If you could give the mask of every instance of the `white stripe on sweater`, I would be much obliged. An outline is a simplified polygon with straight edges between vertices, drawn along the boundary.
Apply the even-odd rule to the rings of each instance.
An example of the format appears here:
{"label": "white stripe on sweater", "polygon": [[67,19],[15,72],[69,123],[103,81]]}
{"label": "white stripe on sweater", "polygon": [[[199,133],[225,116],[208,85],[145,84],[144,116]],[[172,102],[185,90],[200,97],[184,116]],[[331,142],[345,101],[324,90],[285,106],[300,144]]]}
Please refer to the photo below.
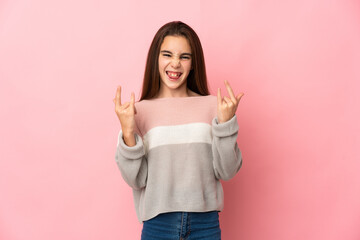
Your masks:
{"label": "white stripe on sweater", "polygon": [[144,136],[144,144],[147,150],[160,146],[165,145],[174,144],[197,143],[207,143],[212,144],[212,136],[211,125],[204,123],[192,123],[188,124],[169,126],[161,126],[150,129]]}

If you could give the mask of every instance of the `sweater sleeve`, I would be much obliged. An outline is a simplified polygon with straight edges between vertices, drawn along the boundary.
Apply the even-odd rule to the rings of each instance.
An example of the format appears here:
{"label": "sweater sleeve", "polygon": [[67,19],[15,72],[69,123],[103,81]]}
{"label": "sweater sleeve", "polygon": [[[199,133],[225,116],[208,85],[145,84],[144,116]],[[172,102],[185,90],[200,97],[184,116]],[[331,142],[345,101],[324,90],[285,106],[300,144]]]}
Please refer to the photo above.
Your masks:
{"label": "sweater sleeve", "polygon": [[123,178],[129,186],[136,190],[140,190],[142,188],[146,186],[148,168],[147,163],[145,156],[145,152],[143,142],[141,137],[135,132],[135,137],[136,145],[131,147],[126,145],[123,139],[123,134],[120,130],[118,137],[118,141],[115,159],[120,171]]}
{"label": "sweater sleeve", "polygon": [[242,156],[237,144],[237,138],[239,126],[238,125],[236,115],[234,117],[226,122],[222,123],[218,123],[216,116],[212,121],[212,131],[213,137],[212,144],[213,162],[214,172],[217,179],[221,179],[226,181],[231,179],[238,172],[241,167],[242,163]]}

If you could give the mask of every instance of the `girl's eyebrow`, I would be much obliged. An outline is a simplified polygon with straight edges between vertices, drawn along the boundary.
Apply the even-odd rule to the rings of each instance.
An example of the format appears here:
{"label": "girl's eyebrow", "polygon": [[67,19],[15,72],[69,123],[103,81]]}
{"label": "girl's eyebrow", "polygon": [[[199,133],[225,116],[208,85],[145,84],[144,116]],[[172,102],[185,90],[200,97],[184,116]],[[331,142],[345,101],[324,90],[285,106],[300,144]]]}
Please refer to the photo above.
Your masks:
{"label": "girl's eyebrow", "polygon": [[[161,53],[167,53],[172,54],[172,52],[167,50],[162,50]],[[191,56],[193,54],[189,53],[183,53],[180,55],[187,55]]]}

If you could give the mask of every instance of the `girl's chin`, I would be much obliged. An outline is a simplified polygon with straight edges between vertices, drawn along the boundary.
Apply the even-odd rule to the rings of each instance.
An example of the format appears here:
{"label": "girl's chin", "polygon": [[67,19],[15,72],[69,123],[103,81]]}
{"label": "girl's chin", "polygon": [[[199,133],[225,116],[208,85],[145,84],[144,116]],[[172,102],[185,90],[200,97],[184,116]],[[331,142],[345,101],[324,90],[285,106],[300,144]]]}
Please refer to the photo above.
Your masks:
{"label": "girl's chin", "polygon": [[183,83],[184,81],[183,77],[181,76],[180,78],[174,79],[167,76],[165,76],[165,80],[163,77],[162,80],[164,82],[168,82],[177,84],[178,83]]}
{"label": "girl's chin", "polygon": [[172,89],[174,90],[179,88],[183,85],[184,85],[185,82],[180,79],[181,80],[173,81],[169,80],[171,79],[166,79],[164,82],[162,79],[162,83],[160,84],[162,84],[167,87],[167,88]]}

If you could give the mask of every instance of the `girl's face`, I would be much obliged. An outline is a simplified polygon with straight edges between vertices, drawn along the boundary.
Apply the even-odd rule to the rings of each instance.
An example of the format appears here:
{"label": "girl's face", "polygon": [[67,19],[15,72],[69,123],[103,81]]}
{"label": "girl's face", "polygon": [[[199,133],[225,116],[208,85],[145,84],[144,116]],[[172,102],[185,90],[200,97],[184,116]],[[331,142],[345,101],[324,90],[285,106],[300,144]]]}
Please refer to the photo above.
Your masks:
{"label": "girl's face", "polygon": [[191,48],[186,38],[182,36],[166,36],[161,46],[160,51],[158,62],[159,66],[160,80],[160,95],[170,97],[181,96],[186,95],[186,84],[187,78],[192,68],[192,63]]}

